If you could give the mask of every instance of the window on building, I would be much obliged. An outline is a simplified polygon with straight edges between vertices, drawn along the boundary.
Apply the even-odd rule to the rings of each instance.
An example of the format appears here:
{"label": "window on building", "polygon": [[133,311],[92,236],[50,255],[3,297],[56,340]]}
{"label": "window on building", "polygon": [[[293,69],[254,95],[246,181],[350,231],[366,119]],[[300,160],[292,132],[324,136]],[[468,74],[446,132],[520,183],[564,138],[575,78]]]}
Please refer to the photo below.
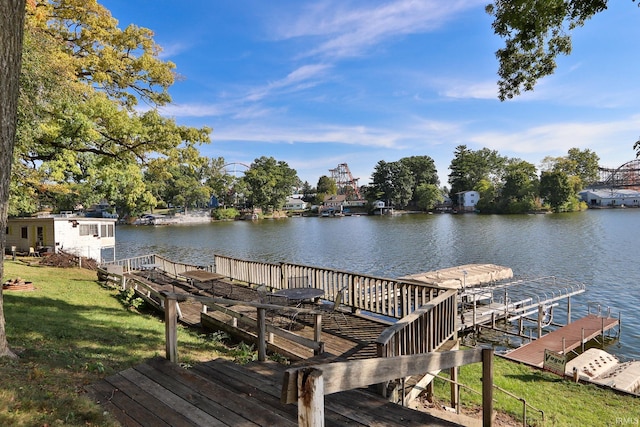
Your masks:
{"label": "window on building", "polygon": [[44,245],[44,227],[39,226],[36,230],[36,235],[37,245],[40,246]]}
{"label": "window on building", "polygon": [[114,235],[114,225],[112,224],[102,224],[101,227],[101,234],[99,234],[103,237],[113,237]]}
{"label": "window on building", "polygon": [[22,227],[21,230],[21,236],[23,239],[27,239],[28,237],[28,228],[26,227]]}
{"label": "window on building", "polygon": [[80,224],[79,231],[79,235],[82,236],[97,236],[98,234],[98,224]]}

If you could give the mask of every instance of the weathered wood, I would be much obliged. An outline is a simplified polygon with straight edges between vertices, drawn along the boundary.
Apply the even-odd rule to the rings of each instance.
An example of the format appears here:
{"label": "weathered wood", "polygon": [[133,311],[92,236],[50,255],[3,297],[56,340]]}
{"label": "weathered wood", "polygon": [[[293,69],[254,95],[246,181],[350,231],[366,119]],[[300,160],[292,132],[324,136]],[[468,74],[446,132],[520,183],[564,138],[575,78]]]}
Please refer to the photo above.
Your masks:
{"label": "weathered wood", "polygon": [[257,308],[257,326],[258,334],[257,338],[258,344],[258,361],[266,361],[266,341],[267,343],[266,334],[266,310],[263,308]]}
{"label": "weathered wood", "polygon": [[298,392],[298,427],[324,427],[324,384],[322,371],[312,368],[300,370],[297,377]]}
{"label": "weathered wood", "polygon": [[493,349],[482,349],[482,390],[483,412],[483,427],[491,427],[493,424]]}
{"label": "weathered wood", "polygon": [[178,359],[177,344],[177,313],[176,309],[177,303],[175,299],[165,295],[165,336],[166,344],[165,342],[166,352],[166,358],[173,363],[177,363]]}
{"label": "weathered wood", "polygon": [[[330,394],[341,391],[364,387],[374,384],[427,372],[432,372],[482,361],[482,349],[471,349],[473,350],[453,351],[387,358],[380,358],[350,361],[310,366],[322,371],[325,383],[324,392]],[[283,395],[285,403],[297,402],[298,396],[289,394],[291,389],[298,389],[288,384],[283,384]],[[297,371],[301,368],[291,368],[287,377],[287,382],[297,381]]]}

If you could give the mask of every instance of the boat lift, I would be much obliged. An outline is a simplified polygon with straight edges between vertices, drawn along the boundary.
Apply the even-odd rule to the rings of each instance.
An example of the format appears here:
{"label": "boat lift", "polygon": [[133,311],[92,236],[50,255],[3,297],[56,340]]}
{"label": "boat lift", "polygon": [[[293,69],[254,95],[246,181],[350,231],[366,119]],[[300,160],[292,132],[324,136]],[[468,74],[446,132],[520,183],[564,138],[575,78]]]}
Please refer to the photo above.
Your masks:
{"label": "boat lift", "polygon": [[509,323],[519,321],[518,335],[523,336],[523,323],[526,319],[537,323],[537,337],[541,336],[543,328],[551,325],[560,326],[553,322],[553,309],[559,305],[561,301],[567,299],[567,324],[571,322],[571,297],[585,292],[586,288],[584,284],[552,276],[528,279],[523,278],[479,286],[461,288],[459,293],[461,326],[459,330],[466,330],[472,327],[474,331],[481,327],[489,327],[496,330],[496,320],[503,320]]}

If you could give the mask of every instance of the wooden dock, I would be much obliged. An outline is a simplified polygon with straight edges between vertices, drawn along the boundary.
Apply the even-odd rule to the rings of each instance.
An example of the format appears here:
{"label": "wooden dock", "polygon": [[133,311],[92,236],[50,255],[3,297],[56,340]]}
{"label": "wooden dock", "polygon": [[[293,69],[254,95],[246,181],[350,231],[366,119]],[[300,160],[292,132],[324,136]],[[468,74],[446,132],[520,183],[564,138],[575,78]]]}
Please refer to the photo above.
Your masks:
{"label": "wooden dock", "polygon": [[580,347],[585,343],[602,335],[607,331],[619,325],[619,320],[616,318],[599,316],[591,314],[547,334],[523,346],[504,355],[505,358],[537,367],[543,367],[545,349],[550,350],[563,355]]}
{"label": "wooden dock", "polygon": [[[147,362],[114,375],[86,388],[91,396],[100,403],[124,426],[158,427],[165,426],[298,426],[297,404],[281,404],[280,397],[285,366],[272,362],[252,363],[242,366],[223,359],[217,359],[185,369],[164,359],[155,358]],[[468,425],[469,420],[449,414],[450,421],[422,412],[399,406],[364,390],[353,390],[325,396],[325,426],[453,426]]]}

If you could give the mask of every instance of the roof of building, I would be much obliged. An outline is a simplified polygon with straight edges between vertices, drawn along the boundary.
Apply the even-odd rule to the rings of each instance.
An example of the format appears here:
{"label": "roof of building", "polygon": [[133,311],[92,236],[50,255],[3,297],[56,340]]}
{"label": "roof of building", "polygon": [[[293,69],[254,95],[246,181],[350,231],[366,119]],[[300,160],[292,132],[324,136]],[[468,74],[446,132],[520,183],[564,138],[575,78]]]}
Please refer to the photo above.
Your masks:
{"label": "roof of building", "polygon": [[589,190],[591,189],[581,191],[580,194],[590,194],[603,199],[608,199],[631,198],[640,198],[640,191],[632,189],[611,189]]}

